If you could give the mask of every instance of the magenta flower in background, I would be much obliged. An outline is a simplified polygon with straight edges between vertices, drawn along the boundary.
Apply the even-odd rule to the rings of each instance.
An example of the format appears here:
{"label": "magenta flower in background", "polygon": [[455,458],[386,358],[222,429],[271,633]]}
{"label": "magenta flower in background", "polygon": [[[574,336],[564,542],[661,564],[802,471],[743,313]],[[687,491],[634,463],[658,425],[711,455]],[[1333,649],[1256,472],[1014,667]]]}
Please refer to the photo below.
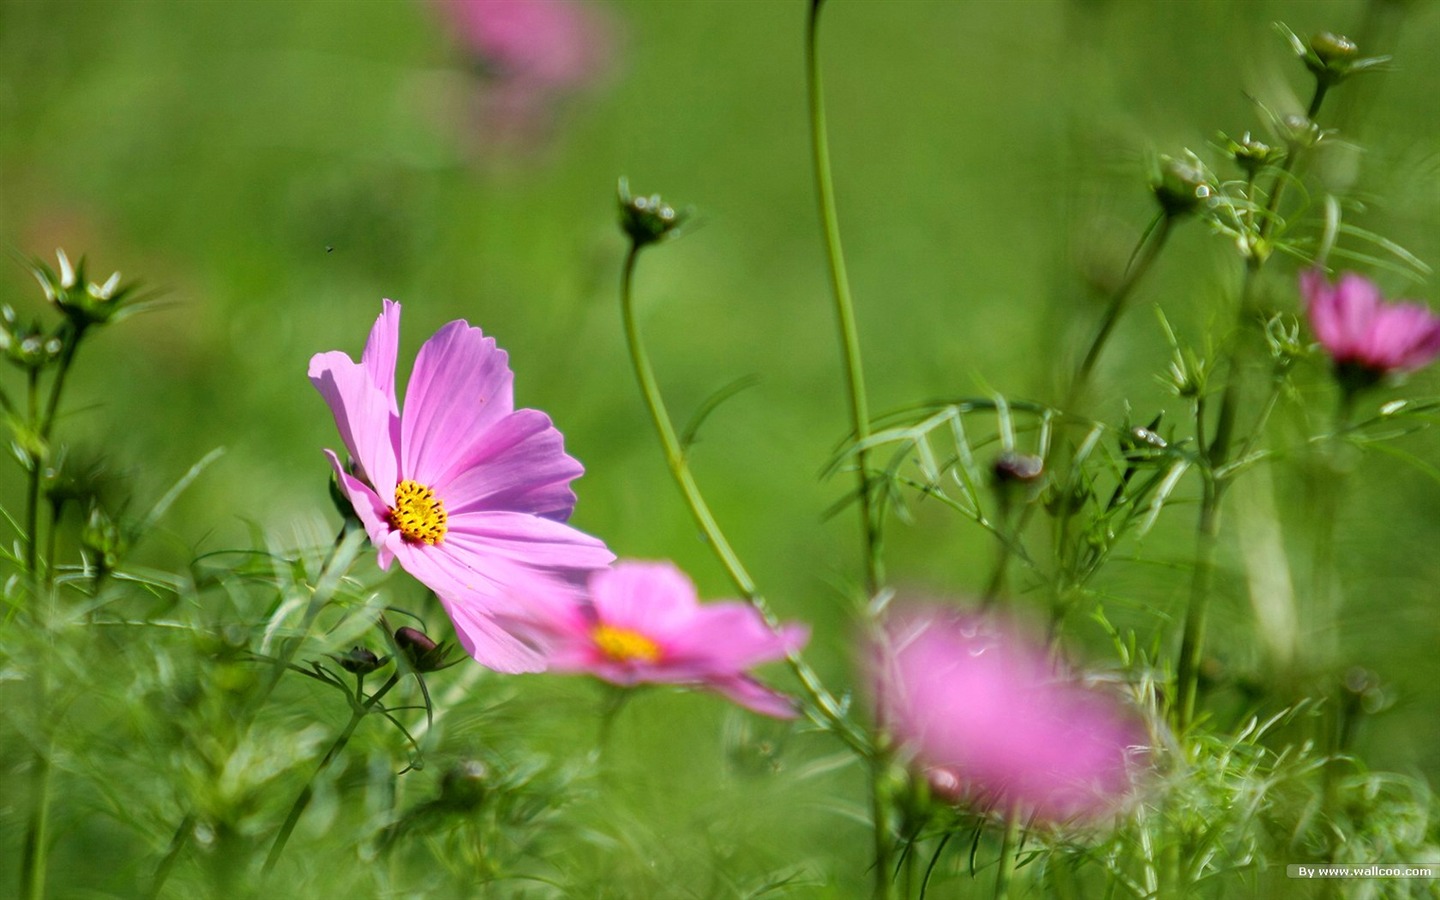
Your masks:
{"label": "magenta flower in background", "polygon": [[1306,302],[1309,320],[1318,340],[1332,358],[1341,377],[1357,376],[1361,386],[1366,382],[1373,383],[1388,374],[1419,369],[1440,356],[1440,318],[1421,303],[1385,303],[1375,283],[1355,273],[1344,273],[1338,282],[1332,285],[1321,270],[1313,269],[1300,273],[1300,290]]}
{"label": "magenta flower in background", "polygon": [[603,5],[562,0],[434,0],[457,41],[477,63],[486,80],[481,113],[482,123],[502,137],[536,131],[544,122],[555,102],[566,94],[597,84],[611,67],[615,28]]}
{"label": "magenta flower in background", "polygon": [[753,711],[781,719],[796,716],[793,701],[756,681],[747,671],[756,665],[782,659],[808,641],[807,627],[788,623],[777,632],[770,629],[755,608],[740,602],[699,603],[693,582],[680,570],[668,562],[623,561],[590,576],[589,605],[556,609],[560,613],[550,625],[549,670],[588,674],[625,687],[648,683],[677,684],[713,691]]}
{"label": "magenta flower in background", "polygon": [[568,484],[584,471],[579,463],[564,452],[562,436],[543,412],[514,408],[508,355],[462,319],[445,325],[421,347],[411,374],[402,413],[395,384],[401,306],[386,299],[358,364],[340,350],[313,356],[308,375],[329,405],[355,468],[353,474],[327,449],[341,486],[377,549],[379,566],[387,569],[393,560],[440,596],[464,648],[481,663],[504,672],[542,670],[543,650],[535,645],[527,622],[577,600],[581,582],[590,570],[606,566],[614,558],[602,542],[565,524],[576,500]]}
{"label": "magenta flower in background", "polygon": [[913,758],[937,792],[951,799],[1008,809],[1046,821],[1099,818],[1129,793],[1149,737],[1139,718],[1116,697],[1086,686],[1056,669],[1042,643],[1032,641],[1003,621],[948,609],[920,606],[892,617],[872,649],[871,663],[878,720]]}

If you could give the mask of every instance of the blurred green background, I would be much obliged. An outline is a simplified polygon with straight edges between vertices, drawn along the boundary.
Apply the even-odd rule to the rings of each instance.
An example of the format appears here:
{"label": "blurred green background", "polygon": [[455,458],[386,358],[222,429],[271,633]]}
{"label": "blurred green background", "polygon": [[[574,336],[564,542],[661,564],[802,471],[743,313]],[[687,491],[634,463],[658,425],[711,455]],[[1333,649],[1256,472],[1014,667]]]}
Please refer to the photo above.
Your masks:
{"label": "blurred green background", "polygon": [[[338,446],[331,417],[304,377],[310,355],[339,347],[357,356],[383,296],[403,302],[402,374],[422,339],[452,317],[478,324],[510,352],[519,404],[547,410],[586,469],[574,522],[628,557],[676,559],[711,598],[730,592],[672,487],[628,369],[615,296],[624,243],[614,223],[615,178],[698,210],[700,228],[641,262],[638,302],[661,382],[679,420],[737,377],[760,379],[710,416],[691,455],[699,483],[779,613],[814,623],[813,659],[827,676],[844,683],[852,660],[846,608],[859,576],[855,522],[823,514],[851,485],[817,476],[848,430],[808,153],[802,49],[806,2],[595,2],[609,26],[613,58],[596,83],[558,96],[527,134],[503,133],[482,113],[489,81],[434,4],[422,2],[42,2],[0,1],[0,241],[26,255],[88,254],[93,273],[119,269],[165,291],[163,308],[104,331],[78,360],[61,434],[102,450],[130,474],[142,509],[211,448],[226,449],[136,555],[145,564],[177,566],[198,552],[249,545],[252,521],[282,547],[323,544],[335,528],[321,448]],[[1052,399],[1100,312],[1088,282],[1115,272],[1153,211],[1145,184],[1152,155],[1193,148],[1219,169],[1214,133],[1265,129],[1252,97],[1281,112],[1299,111],[1310,85],[1271,23],[1352,34],[1365,52],[1394,54],[1392,70],[1342,86],[1323,118],[1364,149],[1328,155],[1318,177],[1368,202],[1360,221],[1434,264],[1440,260],[1439,5],[1419,2],[831,2],[822,42],[839,203],[875,411],[938,397],[1001,393]],[[1440,627],[1434,586],[1440,582],[1440,485],[1387,457],[1363,459],[1340,530],[1346,658],[1378,670],[1397,705],[1361,739],[1376,766],[1440,775]],[[712,699],[654,694],[627,707],[616,729],[616,768],[642,778],[617,801],[669,839],[748,835],[753,853],[799,862],[836,833],[864,847],[857,772],[843,778],[844,800],[775,783],[724,826],[720,722],[744,722]],[[1169,359],[1149,307],[1158,303],[1192,344],[1227,314],[1241,266],[1219,237],[1184,227],[1140,292],[1100,374],[1105,413],[1120,417],[1122,388],[1141,421],[1171,402],[1153,378]],[[993,549],[980,532],[923,509],[916,525],[891,529],[890,570],[897,583],[936,595],[982,587]],[[1120,620],[1148,630],[1184,597],[1184,575],[1120,563],[1102,579]],[[510,686],[568,741],[594,727],[591,687],[540,676]],[[1140,551],[1149,559],[1185,559],[1192,516],[1183,508]],[[0,299],[40,316],[40,293],[20,264],[0,265]],[[1231,572],[1216,645],[1251,628],[1239,574]],[[1278,260],[1264,288],[1278,305],[1293,304],[1293,264]],[[1433,287],[1380,271],[1387,290],[1433,300]],[[1423,434],[1403,446],[1434,462],[1440,443]],[[1434,393],[1434,372],[1412,379],[1409,394]],[[799,737],[801,762],[833,748]],[[9,509],[19,498],[19,471],[3,487]],[[864,884],[863,871],[839,871],[842,886]],[[1329,403],[1318,368],[1308,390]]]}

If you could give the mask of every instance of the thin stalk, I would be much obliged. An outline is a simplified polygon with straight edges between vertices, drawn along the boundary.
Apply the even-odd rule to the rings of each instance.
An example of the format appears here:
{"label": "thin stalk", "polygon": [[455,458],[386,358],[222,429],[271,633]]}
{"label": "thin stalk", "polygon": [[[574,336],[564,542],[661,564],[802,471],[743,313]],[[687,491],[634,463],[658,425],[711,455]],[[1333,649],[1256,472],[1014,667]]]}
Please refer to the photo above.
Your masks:
{"label": "thin stalk", "polygon": [[[291,664],[314,620],[329,601],[338,585],[340,575],[353,562],[354,552],[363,532],[357,531],[352,520],[347,520],[342,526],[328,552],[317,575],[315,590],[302,620],[301,633],[285,643],[276,659],[269,678],[262,684],[259,692],[247,709],[252,712],[262,706],[277,687],[281,677]],[[152,877],[146,896],[150,898],[158,897],[193,834],[196,818],[195,812],[187,812],[178,825],[166,850]],[[253,720],[248,717],[242,726],[241,740]],[[335,572],[337,561],[342,563]]]}
{"label": "thin stalk", "polygon": [[858,333],[838,223],[828,143],[818,49],[818,22],[823,0],[812,0],[807,22],[806,47],[810,127],[817,194],[826,247],[844,368],[846,390],[855,441],[862,446],[857,452],[857,479],[861,508],[865,554],[867,595],[872,598],[878,593],[884,581],[880,527],[868,464],[869,451],[863,446],[871,432]]}
{"label": "thin stalk", "polygon": [[996,883],[994,897],[998,900],[1008,900],[1011,894],[1011,888],[1017,863],[1021,825],[1020,817],[1016,811],[1012,809],[1007,811],[997,867]]}
{"label": "thin stalk", "polygon": [[[641,246],[633,243],[622,269],[621,298],[622,317],[632,363],[642,396],[662,446],[667,465],[694,519],[739,592],[772,629],[779,629],[779,622],[713,516],[690,471],[685,454],[659,389],[633,310],[633,278]],[[826,726],[858,753],[868,758],[873,754],[868,738],[846,718],[840,705],[796,651],[787,652],[787,661]]]}
{"label": "thin stalk", "polygon": [[1154,262],[1170,233],[1174,217],[1163,211],[1158,213],[1142,235],[1121,282],[1112,294],[1098,329],[1090,344],[1073,380],[1065,406],[1068,410],[1083,396],[1093,369],[1124,309],[1126,301],[1138,283]]}
{"label": "thin stalk", "polygon": [[1219,532],[1219,513],[1222,488],[1206,473],[1196,541],[1196,557],[1177,668],[1178,693],[1174,713],[1177,731],[1182,733],[1193,719],[1198,689],[1199,664],[1204,646],[1209,595],[1213,580],[1215,551]]}
{"label": "thin stalk", "polygon": [[363,701],[351,699],[352,712],[349,721],[331,746],[293,804],[274,841],[262,869],[262,874],[267,875],[272,871],[281,856],[290,836],[313,796],[315,780],[344,749],[359,724],[389,691],[399,683],[402,675],[398,673],[391,676],[377,692]]}
{"label": "thin stalk", "polygon": [[[37,726],[45,732],[39,737],[40,745],[36,750],[34,782],[35,790],[34,804],[27,824],[22,859],[20,896],[26,900],[42,900],[46,895],[49,812],[53,769],[50,757],[53,751],[53,736],[41,710]],[[44,705],[48,696],[47,680],[42,672],[37,690],[38,705]]]}
{"label": "thin stalk", "polygon": [[[32,447],[25,452],[29,463],[27,482],[25,531],[26,535],[26,571],[32,586],[37,583],[39,534],[39,497],[41,474],[41,462],[38,448]],[[38,437],[39,393],[38,382],[40,373],[32,368],[28,373],[27,387],[29,423],[34,429],[33,435]]]}
{"label": "thin stalk", "polygon": [[[1203,652],[1209,594],[1213,579],[1214,557],[1219,530],[1220,508],[1230,477],[1216,475],[1230,460],[1238,413],[1246,347],[1244,341],[1252,320],[1254,289],[1270,251],[1263,246],[1275,224],[1280,201],[1298,155],[1298,145],[1293,142],[1272,184],[1265,214],[1258,226],[1258,237],[1246,261],[1246,268],[1237,315],[1237,324],[1226,379],[1213,439],[1207,447],[1201,438],[1200,447],[1205,463],[1205,488],[1197,524],[1196,560],[1177,669],[1177,699],[1174,713],[1177,729],[1181,731],[1192,722],[1198,689],[1198,671]],[[1329,86],[1319,79],[1307,115],[1313,120]],[[1204,436],[1203,407],[1197,414],[1196,435]],[[1273,403],[1267,402],[1259,422],[1267,420]],[[1246,446],[1254,445],[1253,433]]]}

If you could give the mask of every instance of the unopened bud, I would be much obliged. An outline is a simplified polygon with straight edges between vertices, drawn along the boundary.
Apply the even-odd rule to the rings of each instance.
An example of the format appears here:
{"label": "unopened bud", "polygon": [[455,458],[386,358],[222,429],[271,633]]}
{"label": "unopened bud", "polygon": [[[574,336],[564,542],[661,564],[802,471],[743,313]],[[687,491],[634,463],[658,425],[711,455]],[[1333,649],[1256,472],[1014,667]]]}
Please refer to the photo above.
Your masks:
{"label": "unopened bud", "polygon": [[382,658],[367,648],[359,646],[355,646],[345,653],[335,658],[342,668],[351,673],[361,675],[368,674],[386,665],[390,661],[388,657]]}
{"label": "unopened bud", "polygon": [[479,760],[465,760],[458,763],[444,774],[441,781],[438,803],[445,807],[459,811],[473,810],[483,802],[488,792],[488,768]]}
{"label": "unopened bud", "polygon": [[1225,150],[1242,170],[1253,178],[1265,165],[1282,155],[1281,151],[1255,138],[1247,130],[1238,140],[1222,135]]}
{"label": "unopened bud", "polygon": [[1311,37],[1310,48],[1320,63],[1327,65],[1349,62],[1358,55],[1358,47],[1352,40],[1345,36],[1327,32],[1320,32]]}
{"label": "unopened bud", "polygon": [[1003,486],[1014,483],[1030,484],[1042,477],[1044,461],[1040,456],[1010,452],[1004,452],[993,462],[992,473],[997,485]]}
{"label": "unopened bud", "polygon": [[1189,159],[1184,160],[1161,156],[1158,176],[1152,184],[1152,189],[1166,216],[1176,217],[1191,213],[1214,198],[1215,190],[1202,166],[1194,156],[1190,155]]}
{"label": "unopened bud", "polygon": [[405,626],[395,630],[394,637],[396,644],[415,670],[423,673],[437,670],[445,667],[449,649],[447,645],[436,642],[424,633],[412,627]]}
{"label": "unopened bud", "polygon": [[659,194],[635,197],[630,194],[628,182],[622,178],[618,187],[618,196],[621,227],[637,246],[643,246],[663,240],[674,235],[689,217],[687,212],[677,210],[663,201]]}

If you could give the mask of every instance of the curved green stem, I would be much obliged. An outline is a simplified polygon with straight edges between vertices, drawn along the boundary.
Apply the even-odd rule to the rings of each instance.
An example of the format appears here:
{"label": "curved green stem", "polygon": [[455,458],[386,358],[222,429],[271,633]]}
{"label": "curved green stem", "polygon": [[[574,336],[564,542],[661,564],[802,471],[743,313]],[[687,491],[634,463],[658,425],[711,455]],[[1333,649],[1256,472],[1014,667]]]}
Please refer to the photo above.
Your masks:
{"label": "curved green stem", "polygon": [[813,159],[820,216],[823,228],[841,347],[852,428],[856,442],[863,447],[856,452],[858,489],[861,508],[865,553],[867,594],[872,599],[885,582],[881,555],[881,533],[868,465],[868,450],[862,446],[871,433],[858,333],[839,230],[828,145],[823,92],[818,54],[818,22],[823,0],[812,0],[807,23],[806,61]]}
{"label": "curved green stem", "polygon": [[1068,410],[1083,396],[1093,370],[1108,340],[1124,309],[1126,301],[1138,283],[1151,266],[1168,238],[1173,220],[1172,216],[1162,211],[1152,221],[1140,239],[1122,280],[1112,294],[1098,329],[1090,344],[1073,380],[1065,406]]}
{"label": "curved green stem", "polygon": [[[772,629],[778,629],[779,622],[713,516],[690,471],[686,457],[659,389],[633,310],[633,278],[642,245],[632,243],[622,271],[621,298],[622,317],[633,368],[646,406],[662,445],[667,464],[697,524],[738,590],[747,602],[758,611]],[[829,692],[796,650],[787,652],[787,661],[820,716],[819,721],[859,753],[869,758],[873,751],[866,735],[847,719],[840,704]]]}
{"label": "curved green stem", "polygon": [[385,695],[398,684],[402,676],[398,673],[391,676],[377,692],[364,700],[352,699],[352,712],[349,721],[333,743],[296,799],[276,836],[262,869],[262,874],[267,875],[273,870],[284,850],[290,836],[313,796],[315,780],[343,750],[361,722],[374,708]]}

